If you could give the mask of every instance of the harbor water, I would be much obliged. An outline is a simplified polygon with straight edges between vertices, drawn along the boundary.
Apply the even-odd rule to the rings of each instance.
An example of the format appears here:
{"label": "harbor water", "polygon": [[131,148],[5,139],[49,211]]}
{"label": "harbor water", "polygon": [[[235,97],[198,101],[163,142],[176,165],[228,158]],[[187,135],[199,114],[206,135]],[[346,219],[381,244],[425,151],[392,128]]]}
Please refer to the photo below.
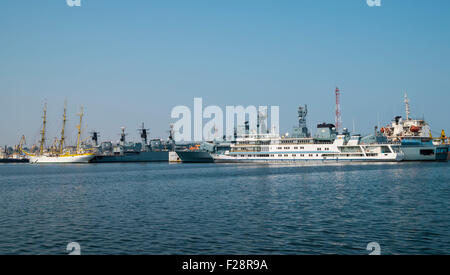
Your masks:
{"label": "harbor water", "polygon": [[307,165],[204,164],[131,163],[67,165],[0,164],[0,254],[67,254],[66,247],[69,242],[79,242],[82,254],[353,254],[362,255],[371,253],[365,249],[369,242],[378,242],[381,247],[381,254],[450,254],[450,163],[416,163]]}

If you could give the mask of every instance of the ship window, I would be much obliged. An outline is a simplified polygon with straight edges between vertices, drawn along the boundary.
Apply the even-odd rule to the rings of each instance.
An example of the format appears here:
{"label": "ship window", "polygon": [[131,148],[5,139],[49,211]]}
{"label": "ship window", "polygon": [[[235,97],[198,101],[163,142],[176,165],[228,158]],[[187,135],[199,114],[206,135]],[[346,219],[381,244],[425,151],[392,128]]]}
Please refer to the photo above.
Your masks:
{"label": "ship window", "polygon": [[420,154],[423,155],[427,156],[434,155],[434,150],[430,149],[423,149],[425,150],[420,150]]}

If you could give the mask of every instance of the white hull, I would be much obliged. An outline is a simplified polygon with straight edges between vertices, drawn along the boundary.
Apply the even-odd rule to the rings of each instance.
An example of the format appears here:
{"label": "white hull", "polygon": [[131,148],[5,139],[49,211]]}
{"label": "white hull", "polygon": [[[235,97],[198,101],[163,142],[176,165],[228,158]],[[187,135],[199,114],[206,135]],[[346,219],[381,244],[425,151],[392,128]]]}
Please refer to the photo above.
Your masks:
{"label": "white hull", "polygon": [[60,156],[31,156],[29,157],[30,163],[36,163],[34,164],[41,163],[87,163],[94,158],[94,155],[88,154],[84,155],[80,155]]}
{"label": "white hull", "polygon": [[213,155],[214,162],[219,163],[279,163],[315,162],[319,163],[324,162],[330,163],[331,162],[398,162],[403,160],[403,154],[392,153],[381,156],[375,157],[345,157],[347,156],[329,158],[331,157],[323,158],[300,158],[288,157],[284,158],[270,157],[236,157],[228,155]]}

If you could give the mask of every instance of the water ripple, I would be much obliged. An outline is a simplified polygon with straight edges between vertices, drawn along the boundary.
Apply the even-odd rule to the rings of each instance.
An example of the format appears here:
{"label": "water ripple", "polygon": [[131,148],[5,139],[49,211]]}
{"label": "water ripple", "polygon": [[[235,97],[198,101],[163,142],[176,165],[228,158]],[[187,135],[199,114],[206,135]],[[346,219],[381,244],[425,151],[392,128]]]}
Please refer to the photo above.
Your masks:
{"label": "water ripple", "polygon": [[418,163],[316,166],[312,165],[239,165],[189,164],[175,165],[152,163],[148,164],[113,164],[46,166],[22,165],[0,165],[0,254],[66,254],[66,244],[75,241],[80,243],[83,254],[367,254],[366,244],[375,241],[381,244],[383,254],[448,254],[450,246],[450,217],[449,213],[450,185],[450,165],[446,163]]}

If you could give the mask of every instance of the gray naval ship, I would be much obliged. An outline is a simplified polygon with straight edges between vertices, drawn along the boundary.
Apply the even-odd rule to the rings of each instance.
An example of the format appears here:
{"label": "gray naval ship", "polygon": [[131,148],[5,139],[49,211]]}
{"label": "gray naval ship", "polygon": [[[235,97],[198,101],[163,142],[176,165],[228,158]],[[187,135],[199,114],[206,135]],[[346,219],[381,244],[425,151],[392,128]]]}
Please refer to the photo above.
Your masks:
{"label": "gray naval ship", "polygon": [[[206,141],[189,148],[190,149],[185,148],[184,150],[177,150],[176,152],[178,156],[183,163],[210,163],[214,162],[213,154],[222,154],[226,152],[231,150],[231,146],[236,140],[238,136],[236,127],[235,127],[233,138],[232,140],[227,140],[226,136],[224,135],[221,140]],[[267,131],[263,126],[262,120],[264,119],[267,114],[263,113],[258,113],[257,121],[257,129],[263,131]],[[245,124],[243,129],[244,133],[249,134],[249,122],[245,120]]]}
{"label": "gray naval ship", "polygon": [[102,144],[98,145],[98,132],[93,132],[91,138],[96,149],[96,157],[90,162],[95,163],[128,162],[169,162],[169,153],[175,150],[175,145],[173,137],[173,131],[171,128],[168,140],[158,139],[152,139],[148,142],[148,131],[142,123],[142,128],[139,130],[142,141],[141,143],[127,142],[125,128],[123,128],[120,137],[120,141],[117,145],[109,141],[100,143]]}
{"label": "gray naval ship", "polygon": [[214,162],[212,155],[214,153],[223,153],[230,150],[230,146],[231,142],[223,141],[211,141],[207,142],[203,142],[200,144],[189,149],[181,150],[177,150],[176,152],[178,156],[183,163],[210,163]]}

